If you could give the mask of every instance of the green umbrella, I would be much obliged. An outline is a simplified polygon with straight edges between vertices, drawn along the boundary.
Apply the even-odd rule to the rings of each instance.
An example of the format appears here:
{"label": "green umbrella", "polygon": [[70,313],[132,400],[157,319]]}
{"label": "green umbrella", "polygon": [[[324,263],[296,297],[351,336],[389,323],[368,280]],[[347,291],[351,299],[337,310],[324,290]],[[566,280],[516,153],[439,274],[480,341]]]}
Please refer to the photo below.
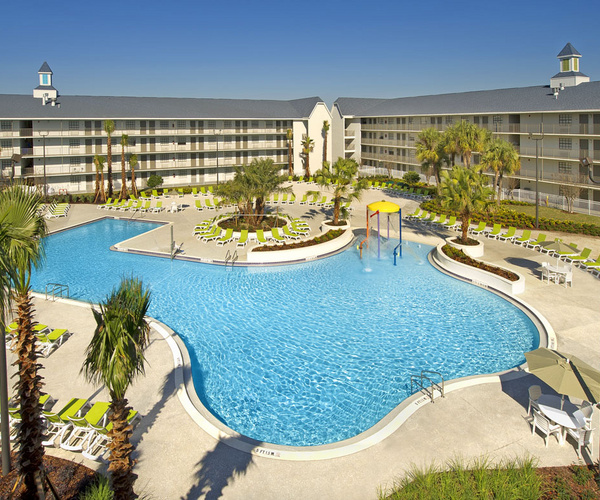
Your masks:
{"label": "green umbrella", "polygon": [[559,240],[553,241],[548,241],[540,243],[540,247],[544,249],[548,250],[548,252],[556,252],[556,255],[559,259],[561,255],[572,255],[580,253],[577,249],[571,246],[566,244]]}
{"label": "green umbrella", "polygon": [[560,394],[575,397],[597,405],[600,401],[600,372],[586,363],[573,356],[545,348],[539,348],[525,354],[530,372],[548,385]]}

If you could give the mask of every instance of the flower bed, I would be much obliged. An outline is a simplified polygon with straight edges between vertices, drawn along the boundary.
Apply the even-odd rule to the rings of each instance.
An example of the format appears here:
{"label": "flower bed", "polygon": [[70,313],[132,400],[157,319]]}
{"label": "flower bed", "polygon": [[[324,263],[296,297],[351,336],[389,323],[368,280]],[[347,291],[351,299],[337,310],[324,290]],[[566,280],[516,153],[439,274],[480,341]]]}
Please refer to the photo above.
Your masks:
{"label": "flower bed", "polygon": [[287,250],[302,248],[324,243],[332,240],[340,236],[344,233],[344,230],[340,229],[336,230],[331,230],[323,234],[312,239],[291,243],[285,243],[282,245],[267,245],[253,248],[253,252],[263,252]]}
{"label": "flower bed", "polygon": [[510,281],[519,281],[519,276],[515,273],[503,268],[496,267],[474,259],[468,256],[461,250],[447,244],[442,247],[442,249],[447,256],[458,262],[492,273]]}

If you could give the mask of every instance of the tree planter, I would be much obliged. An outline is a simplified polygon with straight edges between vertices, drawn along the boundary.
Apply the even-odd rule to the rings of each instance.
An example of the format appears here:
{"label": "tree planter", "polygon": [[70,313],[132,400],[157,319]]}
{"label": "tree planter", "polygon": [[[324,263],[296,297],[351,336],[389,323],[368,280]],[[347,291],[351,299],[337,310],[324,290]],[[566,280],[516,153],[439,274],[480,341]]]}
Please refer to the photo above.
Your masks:
{"label": "tree planter", "polygon": [[454,242],[457,238],[456,235],[445,239],[446,243],[453,247],[461,250],[467,255],[474,258],[481,257],[484,255],[484,242],[477,240],[479,244],[475,245],[464,245]]}
{"label": "tree planter", "polygon": [[321,232],[325,233],[331,230],[340,229],[350,229],[350,223],[347,221],[340,221],[340,225],[333,225],[332,221],[330,220],[326,220],[321,223]]}

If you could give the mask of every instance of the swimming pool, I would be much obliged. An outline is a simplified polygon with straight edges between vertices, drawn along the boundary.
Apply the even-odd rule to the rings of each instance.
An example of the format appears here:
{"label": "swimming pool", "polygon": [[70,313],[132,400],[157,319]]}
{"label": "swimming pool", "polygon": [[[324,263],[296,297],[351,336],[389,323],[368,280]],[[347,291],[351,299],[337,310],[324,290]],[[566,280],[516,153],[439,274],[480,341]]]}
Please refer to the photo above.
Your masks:
{"label": "swimming pool", "polygon": [[140,277],[153,294],[149,313],[175,330],[185,341],[191,359],[195,386],[202,403],[227,426],[244,435],[268,443],[301,446],[324,444],[350,438],[374,425],[410,394],[410,376],[424,369],[442,372],[446,380],[464,376],[502,371],[525,362],[523,353],[536,348],[540,342],[536,327],[526,315],[499,296],[441,274],[428,263],[426,257],[431,247],[410,244],[395,268],[390,259],[361,261],[354,247],[335,256],[301,265],[226,270],[222,267],[109,251],[109,246],[156,227],[147,223],[104,220],[47,237],[45,268],[33,274],[32,287],[41,292],[47,282],[68,283],[73,298],[95,302],[102,300],[125,274]]}

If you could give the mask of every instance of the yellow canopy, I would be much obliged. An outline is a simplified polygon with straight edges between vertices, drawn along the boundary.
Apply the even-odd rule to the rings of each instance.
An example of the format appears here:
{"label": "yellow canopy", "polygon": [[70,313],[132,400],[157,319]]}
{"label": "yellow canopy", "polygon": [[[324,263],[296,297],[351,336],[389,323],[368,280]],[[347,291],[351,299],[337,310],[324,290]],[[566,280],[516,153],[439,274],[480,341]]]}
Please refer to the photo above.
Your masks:
{"label": "yellow canopy", "polygon": [[368,209],[374,212],[378,211],[381,213],[396,213],[400,210],[400,206],[392,202],[386,201],[378,201],[380,202],[375,202],[368,205]]}

